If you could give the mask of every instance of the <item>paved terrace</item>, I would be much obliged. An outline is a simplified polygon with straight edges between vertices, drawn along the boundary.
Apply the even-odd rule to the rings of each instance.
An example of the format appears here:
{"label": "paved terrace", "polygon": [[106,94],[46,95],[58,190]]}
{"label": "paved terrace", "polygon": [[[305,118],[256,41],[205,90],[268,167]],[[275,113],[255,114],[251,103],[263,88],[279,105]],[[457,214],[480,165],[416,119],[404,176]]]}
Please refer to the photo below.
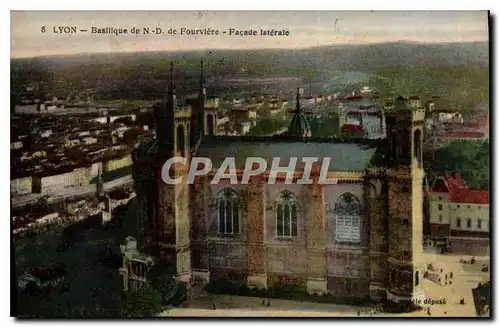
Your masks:
{"label": "paved terrace", "polygon": [[[452,285],[441,286],[427,279],[422,281],[426,297],[435,300],[446,299],[446,304],[425,305],[423,310],[406,314],[398,314],[376,313],[369,307],[364,307],[318,303],[304,302],[276,299],[272,299],[269,307],[262,304],[263,298],[208,294],[203,291],[194,291],[195,295],[182,307],[165,311],[158,316],[193,317],[352,317],[361,316],[406,317],[428,317],[427,307],[430,307],[430,317],[476,317],[472,294],[472,288],[477,286],[478,282],[483,282],[489,280],[489,274],[473,271],[467,266],[459,263],[460,259],[471,259],[469,257],[435,254],[426,254],[427,262],[454,273]],[[479,262],[489,261],[489,257],[480,258],[476,257]],[[459,303],[462,296],[465,301],[465,306]],[[212,302],[216,307],[215,311]]]}

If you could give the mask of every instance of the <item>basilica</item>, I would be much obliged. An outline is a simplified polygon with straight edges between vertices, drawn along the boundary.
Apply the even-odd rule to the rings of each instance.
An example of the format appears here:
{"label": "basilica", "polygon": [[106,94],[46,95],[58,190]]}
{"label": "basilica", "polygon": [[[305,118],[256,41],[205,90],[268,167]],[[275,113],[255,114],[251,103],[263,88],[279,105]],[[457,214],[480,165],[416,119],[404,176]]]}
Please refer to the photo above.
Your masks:
{"label": "basilica", "polygon": [[[287,133],[268,137],[216,136],[217,112],[206,97],[203,67],[202,61],[198,96],[188,100],[186,108],[178,109],[172,68],[170,82],[164,100],[155,107],[156,138],[139,144],[133,153],[134,177],[139,206],[140,224],[139,249],[171,262],[179,279],[189,283],[206,283],[223,279],[237,279],[252,288],[266,289],[283,282],[291,283],[313,294],[330,294],[341,297],[401,300],[425,298],[420,282],[424,268],[422,243],[423,195],[422,139],[425,110],[419,101],[409,100],[400,96],[383,104],[386,137],[378,139],[317,138],[312,134],[308,120],[301,111],[299,92],[293,119]],[[234,185],[223,179],[211,185],[212,175],[200,176],[192,186],[185,183],[170,186],[159,178],[163,163],[172,156],[211,158],[213,165],[213,174],[225,158],[234,156],[237,168],[242,171],[247,157],[260,157],[266,159],[270,168],[273,157],[279,157],[283,167],[291,157],[310,157],[329,158],[328,179],[335,182],[327,185],[318,183],[313,174],[313,184],[304,184],[279,182],[268,184],[269,171],[250,179],[250,183]],[[168,172],[175,178],[187,174],[186,168],[176,166]],[[304,170],[296,166],[294,178],[301,178]]]}

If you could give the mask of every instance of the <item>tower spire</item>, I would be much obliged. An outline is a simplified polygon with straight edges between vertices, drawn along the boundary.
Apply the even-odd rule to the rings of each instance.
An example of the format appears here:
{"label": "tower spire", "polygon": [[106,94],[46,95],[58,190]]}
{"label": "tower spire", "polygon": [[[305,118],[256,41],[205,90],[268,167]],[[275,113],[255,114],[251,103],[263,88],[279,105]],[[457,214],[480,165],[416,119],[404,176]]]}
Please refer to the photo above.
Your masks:
{"label": "tower spire", "polygon": [[296,97],[296,112],[299,113],[300,113],[300,90],[301,89],[297,88]]}
{"label": "tower spire", "polygon": [[174,66],[173,59],[170,63],[170,81],[169,88],[170,92],[173,92],[175,87],[174,76]]}
{"label": "tower spire", "polygon": [[300,90],[301,89],[297,88],[296,97],[296,107],[294,111],[294,116],[293,116],[288,129],[288,135],[295,137],[311,137],[312,135],[310,126],[309,122],[306,117],[302,114],[300,104]]}
{"label": "tower spire", "polygon": [[176,99],[175,90],[174,71],[174,66],[173,59],[170,64],[170,81],[168,93],[168,103],[174,110],[176,107]]}
{"label": "tower spire", "polygon": [[204,98],[206,95],[205,81],[204,72],[204,62],[202,57],[200,64],[200,91],[199,96]]}
{"label": "tower spire", "polygon": [[98,173],[96,185],[97,189],[97,196],[101,196],[104,195],[104,182],[102,176],[102,165],[99,165],[98,168]]}

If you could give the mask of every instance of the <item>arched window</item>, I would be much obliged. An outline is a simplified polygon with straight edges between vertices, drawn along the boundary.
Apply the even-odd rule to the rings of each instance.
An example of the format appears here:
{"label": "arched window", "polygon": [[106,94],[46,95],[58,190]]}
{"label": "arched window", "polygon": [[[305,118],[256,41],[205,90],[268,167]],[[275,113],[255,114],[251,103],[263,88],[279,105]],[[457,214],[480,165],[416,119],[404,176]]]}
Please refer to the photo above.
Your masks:
{"label": "arched window", "polygon": [[483,220],[479,219],[477,221],[477,228],[480,229],[482,228],[482,221]]}
{"label": "arched window", "polygon": [[210,114],[208,115],[207,116],[207,134],[210,135],[214,135],[214,116]]}
{"label": "arched window", "polygon": [[456,220],[456,227],[459,228],[461,227],[461,220],[462,219],[458,218]]}
{"label": "arched window", "polygon": [[218,193],[216,201],[217,201],[217,211],[218,233],[221,234],[240,234],[240,209],[238,196],[234,190],[229,188],[225,188]]}
{"label": "arched window", "polygon": [[414,148],[415,158],[416,158],[418,167],[421,167],[422,165],[422,134],[420,130],[418,128],[414,133],[414,141],[413,139],[414,144]]}
{"label": "arched window", "polygon": [[467,228],[471,228],[472,226],[472,221],[469,217],[469,219],[467,219]]}
{"label": "arched window", "polygon": [[397,132],[394,130],[392,130],[391,133],[391,147],[392,159],[397,159],[398,153],[398,147],[397,136]]}
{"label": "arched window", "polygon": [[415,273],[415,286],[418,286],[419,284],[419,273],[417,270]]}
{"label": "arched window", "polygon": [[177,146],[177,151],[181,157],[184,157],[185,153],[185,130],[183,125],[178,125],[176,130]]}
{"label": "arched window", "polygon": [[338,243],[347,243],[356,244],[361,242],[361,227],[363,208],[361,203],[357,197],[350,193],[343,193],[336,202],[334,212],[336,219],[336,226],[335,241]]}
{"label": "arched window", "polygon": [[275,204],[276,222],[276,232],[278,237],[296,237],[297,235],[298,204],[298,203],[295,197],[291,192],[287,191],[283,191],[280,195]]}

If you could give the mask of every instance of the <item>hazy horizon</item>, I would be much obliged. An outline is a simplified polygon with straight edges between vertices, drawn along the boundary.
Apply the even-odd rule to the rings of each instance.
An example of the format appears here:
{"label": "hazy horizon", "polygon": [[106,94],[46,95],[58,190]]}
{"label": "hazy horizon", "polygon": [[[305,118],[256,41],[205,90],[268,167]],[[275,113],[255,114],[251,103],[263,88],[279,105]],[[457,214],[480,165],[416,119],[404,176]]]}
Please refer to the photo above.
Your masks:
{"label": "hazy horizon", "polygon": [[[15,59],[50,56],[62,56],[84,54],[149,52],[154,51],[176,52],[214,50],[253,50],[282,49],[287,50],[312,48],[321,46],[374,44],[402,42],[413,43],[457,43],[488,42],[488,11],[280,11],[276,12],[260,11],[108,11],[11,11],[11,58]],[[291,36],[253,36],[247,37],[222,35],[216,36],[160,35],[100,35],[87,33],[67,34],[53,34],[52,30],[54,26],[75,26],[82,29],[103,28],[159,27],[165,30],[169,28],[207,29],[287,29]],[[41,26],[46,26],[46,33],[41,33]]]}

